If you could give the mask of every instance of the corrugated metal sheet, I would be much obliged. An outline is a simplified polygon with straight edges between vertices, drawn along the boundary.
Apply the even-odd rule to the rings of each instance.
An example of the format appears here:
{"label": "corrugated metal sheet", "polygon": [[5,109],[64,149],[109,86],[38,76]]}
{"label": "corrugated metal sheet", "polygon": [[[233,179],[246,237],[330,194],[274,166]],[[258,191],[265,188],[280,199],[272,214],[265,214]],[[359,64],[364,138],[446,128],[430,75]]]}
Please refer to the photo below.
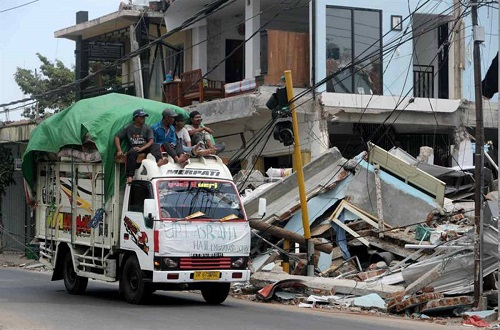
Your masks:
{"label": "corrugated metal sheet", "polygon": [[[15,183],[6,188],[6,195],[2,196],[2,201],[1,209],[3,216],[3,220],[5,232],[2,239],[3,249],[8,250],[25,251],[25,245],[31,241],[34,235],[34,222],[30,220],[31,209],[26,205],[24,192],[22,171],[15,171],[13,175]],[[20,158],[22,145],[18,144],[9,144],[8,146],[11,150],[14,158]]]}

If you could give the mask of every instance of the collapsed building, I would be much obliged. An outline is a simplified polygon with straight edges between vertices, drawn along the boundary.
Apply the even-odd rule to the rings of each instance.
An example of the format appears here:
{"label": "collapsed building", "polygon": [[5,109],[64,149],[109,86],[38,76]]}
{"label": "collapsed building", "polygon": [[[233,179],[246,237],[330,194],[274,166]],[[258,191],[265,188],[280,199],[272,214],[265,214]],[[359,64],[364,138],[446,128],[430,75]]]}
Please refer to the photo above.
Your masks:
{"label": "collapsed building", "polygon": [[[428,147],[417,160],[398,147],[388,151],[368,142],[368,150],[350,159],[344,158],[336,147],[332,148],[303,168],[311,235],[315,248],[315,277],[306,277],[306,252],[296,173],[280,178],[257,179],[258,175],[240,175],[238,182],[256,189],[245,189],[244,202],[254,233],[253,239],[252,284],[259,290],[256,297],[265,300],[275,299],[287,301],[307,294],[309,304],[353,305],[397,313],[437,314],[469,311],[473,305],[474,278],[474,202],[470,198],[474,193],[473,177],[466,166],[452,168],[438,166],[427,163]],[[498,268],[497,201],[487,200],[484,209],[483,289],[489,301],[485,308],[497,305],[494,273]],[[268,201],[266,214],[259,218],[258,207],[261,197]],[[292,249],[284,249],[284,241],[292,241]],[[290,273],[283,271],[285,263],[290,263]],[[490,193],[486,197],[493,200],[496,194]],[[358,299],[368,295],[368,302]],[[286,171],[273,171],[279,174]]]}

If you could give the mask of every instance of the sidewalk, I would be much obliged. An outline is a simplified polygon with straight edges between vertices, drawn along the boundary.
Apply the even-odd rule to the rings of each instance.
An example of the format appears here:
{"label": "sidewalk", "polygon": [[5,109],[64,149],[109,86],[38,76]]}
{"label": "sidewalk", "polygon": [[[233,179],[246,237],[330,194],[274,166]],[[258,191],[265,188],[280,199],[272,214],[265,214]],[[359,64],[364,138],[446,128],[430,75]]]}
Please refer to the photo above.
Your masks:
{"label": "sidewalk", "polygon": [[0,255],[0,266],[5,267],[22,267],[22,268],[35,265],[40,263],[36,260],[27,258],[24,252],[12,251],[3,251]]}

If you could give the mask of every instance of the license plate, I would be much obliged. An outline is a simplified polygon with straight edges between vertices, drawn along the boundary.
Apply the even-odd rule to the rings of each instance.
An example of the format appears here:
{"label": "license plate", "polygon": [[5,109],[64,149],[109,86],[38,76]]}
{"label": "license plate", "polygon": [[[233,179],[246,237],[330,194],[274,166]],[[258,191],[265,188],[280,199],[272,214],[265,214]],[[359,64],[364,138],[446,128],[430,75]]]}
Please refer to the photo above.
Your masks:
{"label": "license plate", "polygon": [[219,280],[220,276],[220,272],[218,271],[195,271],[194,274],[194,280]]}

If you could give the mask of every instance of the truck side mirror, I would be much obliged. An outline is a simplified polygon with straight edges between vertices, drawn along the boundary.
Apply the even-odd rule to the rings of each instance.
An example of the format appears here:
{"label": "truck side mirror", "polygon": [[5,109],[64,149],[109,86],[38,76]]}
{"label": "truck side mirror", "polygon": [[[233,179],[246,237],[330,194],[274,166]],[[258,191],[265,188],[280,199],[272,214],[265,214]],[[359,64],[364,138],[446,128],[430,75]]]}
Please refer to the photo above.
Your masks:
{"label": "truck side mirror", "polygon": [[145,219],[145,223],[148,228],[152,228],[153,227],[153,223],[154,217],[158,214],[157,207],[157,201],[154,199],[145,199],[144,202],[143,215]]}
{"label": "truck side mirror", "polygon": [[258,214],[262,219],[265,216],[266,212],[267,204],[267,200],[264,198],[259,198],[258,213]]}

